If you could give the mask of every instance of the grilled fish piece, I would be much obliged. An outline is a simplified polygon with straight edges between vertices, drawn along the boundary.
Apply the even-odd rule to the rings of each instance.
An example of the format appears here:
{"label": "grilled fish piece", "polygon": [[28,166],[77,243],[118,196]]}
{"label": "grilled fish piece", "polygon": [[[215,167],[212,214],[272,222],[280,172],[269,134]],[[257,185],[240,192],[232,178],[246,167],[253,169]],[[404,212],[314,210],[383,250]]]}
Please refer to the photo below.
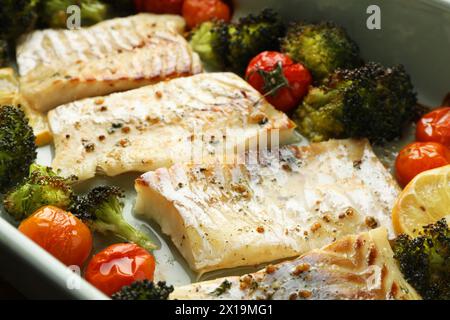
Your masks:
{"label": "grilled fish piece", "polygon": [[239,277],[235,276],[198,283],[176,288],[169,298],[182,300],[191,299],[219,299],[223,300],[232,299],[278,299],[282,300],[325,299],[351,299],[380,300],[389,299],[416,300],[421,298],[406,281],[398,268],[384,228],[377,229],[357,235],[349,235],[321,249],[315,249],[294,260],[268,266],[261,271]]}
{"label": "grilled fish piece", "polygon": [[138,194],[135,211],[156,221],[161,227],[163,233],[169,235],[192,269],[201,273],[213,270],[243,266],[250,266],[300,255],[312,249],[319,248],[343,236],[370,230],[376,226],[385,226],[393,236],[390,213],[399,191],[398,185],[379,161],[366,140],[334,140],[304,147],[290,146],[281,147],[278,152],[263,152],[254,156],[250,151],[245,164],[190,165],[176,164],[170,168],[162,168],[144,174],[135,181],[135,188]]}
{"label": "grilled fish piece", "polygon": [[157,82],[161,80],[198,73],[202,71],[201,63],[197,54],[193,52],[187,42],[180,33],[184,30],[184,21],[181,17],[169,15],[141,14],[134,16],[109,20],[90,27],[77,30],[49,30],[35,31],[21,39],[17,48],[17,58],[21,80],[21,92],[33,108],[40,111],[47,111],[59,105],[87,97],[105,95],[113,92],[131,89]]}
{"label": "grilled fish piece", "polygon": [[204,158],[220,158],[226,155],[225,149],[233,151],[238,146],[243,148],[248,141],[271,131],[269,138],[275,133],[279,133],[281,144],[292,141],[295,125],[286,115],[276,110],[255,90],[245,81],[231,73],[206,73],[184,78],[180,78],[133,90],[104,97],[86,99],[61,106],[49,112],[48,116],[51,130],[54,136],[55,156],[52,166],[65,175],[75,174],[82,180],[93,177],[97,172],[112,176],[131,171],[144,172],[171,165],[176,162],[190,162],[194,156],[200,160]]}

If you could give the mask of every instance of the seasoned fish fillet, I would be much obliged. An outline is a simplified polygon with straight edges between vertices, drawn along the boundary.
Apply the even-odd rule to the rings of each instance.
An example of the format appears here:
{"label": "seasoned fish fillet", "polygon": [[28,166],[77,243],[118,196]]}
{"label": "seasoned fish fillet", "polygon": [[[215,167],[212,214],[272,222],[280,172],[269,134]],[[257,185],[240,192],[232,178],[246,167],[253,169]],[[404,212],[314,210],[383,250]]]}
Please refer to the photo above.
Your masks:
{"label": "seasoned fish fillet", "polygon": [[187,42],[180,33],[184,31],[184,21],[181,17],[168,15],[139,14],[139,15],[105,21],[91,27],[74,30],[49,30],[36,31],[22,38],[17,48],[17,59],[21,81],[21,91],[32,107],[40,111],[47,111],[59,105],[87,97],[105,95],[112,92],[128,90],[160,81],[160,80],[199,73],[202,69],[198,55],[191,50]]}
{"label": "seasoned fish fillet", "polygon": [[325,299],[351,299],[380,300],[389,299],[416,300],[421,298],[403,277],[394,259],[392,250],[387,239],[387,234],[384,228],[377,229],[357,235],[349,235],[321,249],[315,249],[292,261],[285,262],[275,265],[270,265],[258,272],[238,277],[230,277],[203,282],[176,288],[169,299],[247,299],[278,299],[282,300]]}
{"label": "seasoned fish fillet", "polygon": [[276,110],[255,90],[245,81],[231,73],[207,73],[181,78],[121,93],[113,94],[105,97],[86,99],[61,106],[49,112],[48,116],[51,130],[54,136],[55,156],[52,167],[61,169],[63,175],[75,174],[82,180],[93,177],[97,172],[112,176],[131,171],[144,172],[171,165],[176,162],[189,162],[199,154],[199,161],[208,158],[221,158],[238,146],[245,147],[247,141],[266,134],[267,141],[277,132],[281,143],[289,143],[292,139],[295,126],[286,115]]}
{"label": "seasoned fish fillet", "polygon": [[335,140],[304,147],[291,146],[281,147],[277,153],[262,152],[258,155],[259,161],[250,161],[256,157],[250,153],[247,158],[247,164],[188,165],[176,164],[169,168],[162,168],[144,174],[136,180],[135,185],[138,195],[135,211],[156,221],[161,227],[163,233],[169,235],[192,269],[199,272],[242,266],[249,266],[299,255],[312,249],[319,248],[345,235],[367,231],[377,226],[384,226],[393,235],[390,217],[390,211],[399,192],[397,184],[376,157],[367,141],[345,140]]}

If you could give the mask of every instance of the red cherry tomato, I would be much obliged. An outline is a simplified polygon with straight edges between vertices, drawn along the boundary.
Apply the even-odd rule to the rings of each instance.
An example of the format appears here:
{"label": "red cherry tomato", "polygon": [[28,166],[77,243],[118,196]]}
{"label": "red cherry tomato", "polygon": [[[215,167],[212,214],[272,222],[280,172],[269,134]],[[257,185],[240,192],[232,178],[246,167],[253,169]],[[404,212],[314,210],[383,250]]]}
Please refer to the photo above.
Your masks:
{"label": "red cherry tomato", "polygon": [[181,14],[182,10],[183,0],[134,0],[136,10],[139,12],[149,12],[163,14]]}
{"label": "red cherry tomato", "polygon": [[450,150],[442,144],[434,142],[416,142],[408,145],[402,149],[397,157],[395,165],[397,179],[402,186],[404,186],[410,182],[415,176],[424,171],[450,164]]}
{"label": "red cherry tomato", "polygon": [[66,265],[76,265],[81,266],[88,257],[92,249],[92,236],[88,227],[80,220],[70,213],[53,206],[46,206],[39,209],[29,217],[20,223],[19,230],[24,234]]}
{"label": "red cherry tomato", "polygon": [[227,4],[222,1],[218,0],[185,0],[183,4],[182,10],[182,14],[186,21],[186,23],[189,28],[193,28],[198,25],[206,21],[213,20],[213,19],[226,21],[230,21],[231,17],[231,12],[230,8]]}
{"label": "red cherry tomato", "polygon": [[246,71],[246,79],[255,89],[266,96],[267,101],[280,110],[285,112],[289,112],[299,105],[301,99],[305,96],[312,81],[311,73],[301,64],[293,62],[287,55],[278,52],[266,51],[259,54],[250,61]]}
{"label": "red cherry tomato", "polygon": [[154,257],[144,249],[132,243],[118,243],[110,246],[94,256],[88,264],[85,275],[85,279],[107,295],[111,295],[119,290],[124,286],[131,284],[135,281],[147,279],[153,280],[155,265]]}
{"label": "red cherry tomato", "polygon": [[432,111],[421,118],[417,124],[416,133],[416,139],[419,141],[430,141],[437,142],[441,143],[450,148],[450,107],[442,107]]}

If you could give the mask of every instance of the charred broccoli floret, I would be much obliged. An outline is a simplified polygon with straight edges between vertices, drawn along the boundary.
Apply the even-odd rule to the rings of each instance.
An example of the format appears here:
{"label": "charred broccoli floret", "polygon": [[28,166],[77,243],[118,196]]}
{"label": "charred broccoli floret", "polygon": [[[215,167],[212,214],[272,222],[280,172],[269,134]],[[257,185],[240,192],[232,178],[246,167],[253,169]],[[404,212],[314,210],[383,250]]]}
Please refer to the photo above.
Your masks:
{"label": "charred broccoli floret", "polygon": [[81,24],[84,26],[95,24],[106,19],[108,12],[108,5],[99,0],[49,0],[42,3],[41,14],[41,21],[43,25],[46,25],[52,28],[66,28],[68,15],[67,8],[72,5],[78,5],[81,10]]}
{"label": "charred broccoli floret", "polygon": [[23,112],[20,108],[11,106],[0,106],[0,193],[3,193],[20,182],[27,175],[30,165],[36,158],[36,152],[35,137],[32,129],[29,125],[27,120]]}
{"label": "charred broccoli floret", "polygon": [[111,296],[113,300],[167,300],[169,296],[174,290],[173,286],[169,286],[163,281],[159,281],[156,285],[154,282],[147,280],[137,281],[128,286],[124,286],[121,290]]}
{"label": "charred broccoli floret", "polygon": [[37,19],[37,11],[39,0],[2,0],[0,7],[0,39],[8,41],[14,41],[23,33],[30,31],[34,26]]}
{"label": "charred broccoli floret", "polygon": [[279,39],[284,35],[285,27],[275,12],[266,8],[258,15],[250,15],[241,19],[236,23],[226,23],[218,21],[210,22],[205,22],[191,32],[190,37],[190,43],[194,51],[198,53],[205,64],[217,69],[228,69],[243,75],[250,60],[260,52],[268,50],[279,50]]}
{"label": "charred broccoli floret", "polygon": [[235,24],[231,24],[228,29],[228,53],[227,58],[230,69],[237,73],[241,74],[245,73],[246,68],[251,59],[261,52],[266,51],[275,51],[279,50],[280,43],[280,39],[284,34],[285,30],[285,26],[280,19],[276,12],[266,9],[257,15],[251,15],[242,18]]}
{"label": "charred broccoli floret", "polygon": [[21,220],[27,217],[40,208],[47,205],[52,205],[62,209],[68,209],[72,202],[73,198],[73,192],[70,185],[75,179],[75,177],[63,178],[57,175],[51,168],[35,164],[31,164],[29,171],[29,177],[21,184],[7,194],[4,200],[4,209],[17,220]]}
{"label": "charred broccoli floret", "polygon": [[355,42],[350,38],[344,29],[330,22],[323,22],[318,24],[294,23],[289,26],[286,35],[281,42],[282,51],[290,56],[292,59],[305,65],[313,75],[314,80],[320,81],[339,68],[344,69],[353,68],[361,65],[362,62],[359,56],[359,49]]}
{"label": "charred broccoli floret", "polygon": [[399,65],[391,68],[387,68],[372,62],[358,68],[350,70],[338,70],[325,80],[321,86],[312,89],[305,98],[302,105],[296,110],[294,117],[300,132],[312,141],[316,142],[334,138],[367,138],[374,143],[382,143],[400,136],[405,124],[417,118],[416,96],[410,79],[403,66]]}
{"label": "charred broccoli floret", "polygon": [[227,35],[228,29],[228,25],[221,21],[209,21],[203,23],[191,32],[189,41],[194,51],[198,53],[202,61],[209,69],[216,70],[224,69],[226,65],[227,43],[228,39]]}
{"label": "charred broccoli floret", "polygon": [[94,231],[102,233],[112,233],[126,240],[134,243],[148,250],[152,250],[156,248],[147,235],[136,229],[126,222],[122,215],[123,205],[120,198],[123,198],[123,192],[120,188],[113,186],[98,186],[85,195],[77,196],[70,210],[73,214],[82,220]]}
{"label": "charred broccoli floret", "polygon": [[446,300],[450,300],[450,230],[444,218],[434,224],[424,227],[422,232],[416,238],[412,238],[406,235],[402,235],[397,238],[394,243],[394,248],[395,258],[398,260],[401,270],[409,282],[421,295],[425,299],[430,299],[434,300],[439,299]]}

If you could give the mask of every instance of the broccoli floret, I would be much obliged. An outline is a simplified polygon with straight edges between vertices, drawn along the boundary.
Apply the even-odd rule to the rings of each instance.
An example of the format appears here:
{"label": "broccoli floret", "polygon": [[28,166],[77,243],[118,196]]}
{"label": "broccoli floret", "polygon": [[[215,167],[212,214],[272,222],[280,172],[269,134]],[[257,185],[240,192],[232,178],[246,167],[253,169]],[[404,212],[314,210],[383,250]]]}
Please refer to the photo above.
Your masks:
{"label": "broccoli floret", "polygon": [[126,16],[134,14],[136,12],[134,4],[132,0],[103,0],[103,2],[107,4],[112,10],[111,9],[110,15],[115,16]]}
{"label": "broccoli floret", "polygon": [[27,120],[23,112],[20,108],[11,106],[0,106],[0,193],[4,193],[10,188],[18,184],[27,174],[31,163],[35,160],[37,155],[36,150],[35,137],[32,129],[29,125]]}
{"label": "broccoli floret", "polygon": [[51,168],[35,164],[31,164],[29,171],[29,177],[20,185],[8,193],[4,200],[4,209],[17,220],[21,220],[27,217],[40,208],[47,205],[52,205],[62,209],[68,209],[72,202],[73,198],[73,192],[70,184],[76,179],[75,177],[63,178],[57,175]]}
{"label": "broccoli floret", "polygon": [[284,35],[285,27],[275,12],[265,8],[259,15],[250,15],[241,19],[236,23],[227,23],[219,21],[205,22],[191,32],[190,37],[190,42],[192,47],[200,56],[203,62],[209,67],[216,69],[222,69],[231,70],[240,74],[244,74],[249,61],[260,52],[268,50],[279,50],[279,39]]}
{"label": "broccoli floret", "polygon": [[228,27],[223,21],[209,21],[203,23],[191,32],[189,38],[190,44],[194,51],[198,53],[202,61],[207,67],[208,69],[215,70],[224,69],[226,65],[227,41],[227,33]]}
{"label": "broccoli floret", "polygon": [[41,20],[43,25],[46,25],[52,28],[66,28],[68,15],[67,12],[67,8],[71,5],[78,5],[81,10],[81,25],[86,26],[97,23],[106,19],[108,12],[108,5],[98,0],[51,0],[43,2],[41,10]]}
{"label": "broccoli floret", "polygon": [[410,79],[403,66],[399,65],[391,68],[386,68],[376,63],[371,62],[361,67],[350,70],[337,70],[318,87],[311,90],[295,113],[294,118],[301,133],[314,142],[322,141],[332,138],[368,138],[371,142],[380,144],[394,139],[400,136],[406,124],[416,118],[418,112],[415,93]]}
{"label": "broccoli floret", "polygon": [[147,235],[136,229],[126,222],[122,215],[123,205],[120,199],[124,197],[123,192],[120,188],[113,186],[98,186],[85,195],[77,197],[70,209],[73,214],[82,220],[94,231],[102,233],[112,233],[126,240],[134,243],[148,250],[152,250],[156,248]]}
{"label": "broccoli floret", "polygon": [[37,19],[37,8],[40,0],[2,0],[0,7],[0,39],[3,39],[7,41],[15,41],[21,34],[32,30]]}
{"label": "broccoli floret", "polygon": [[314,80],[320,81],[339,68],[343,69],[354,68],[360,66],[362,62],[359,56],[359,49],[355,42],[351,40],[344,29],[330,22],[323,22],[318,24],[294,23],[289,26],[286,35],[281,42],[282,52],[288,54],[292,59],[305,65],[313,75]]}
{"label": "broccoli floret", "polygon": [[400,268],[408,282],[419,292],[424,299],[430,299],[434,300],[439,299],[446,300],[450,300],[450,230],[444,218],[434,224],[424,227],[416,238],[412,238],[406,235],[401,235],[394,241],[394,248],[395,258],[399,261]]}
{"label": "broccoli floret", "polygon": [[285,26],[279,17],[277,13],[269,9],[265,9],[259,15],[251,15],[242,18],[235,24],[229,25],[228,32],[228,49],[227,60],[230,69],[239,74],[244,74],[247,66],[251,59],[261,52],[266,51],[278,51],[280,46],[280,38],[285,34]]}
{"label": "broccoli floret", "polygon": [[137,281],[128,286],[124,286],[121,290],[111,296],[113,300],[167,300],[169,296],[174,290],[173,286],[169,286],[163,281],[159,281],[155,286],[154,282],[147,280]]}

